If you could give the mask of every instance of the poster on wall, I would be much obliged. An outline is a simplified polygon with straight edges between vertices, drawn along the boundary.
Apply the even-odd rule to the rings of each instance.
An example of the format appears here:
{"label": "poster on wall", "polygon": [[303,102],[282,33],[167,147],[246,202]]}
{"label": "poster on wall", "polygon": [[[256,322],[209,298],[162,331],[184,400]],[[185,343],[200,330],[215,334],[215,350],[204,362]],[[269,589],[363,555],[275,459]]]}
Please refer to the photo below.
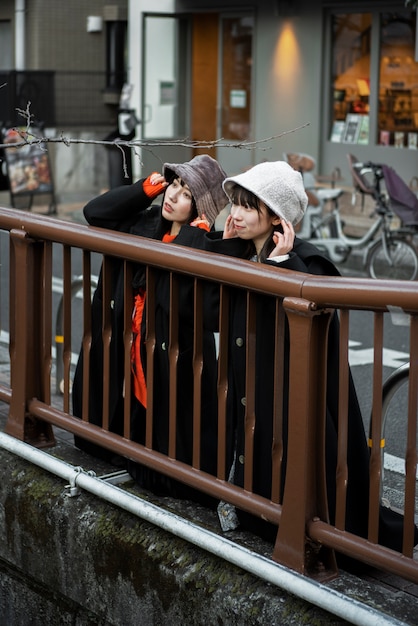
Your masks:
{"label": "poster on wall", "polygon": [[369,116],[367,115],[361,115],[360,125],[357,143],[363,145],[367,145],[369,142]]}
{"label": "poster on wall", "polygon": [[360,121],[362,116],[358,114],[349,114],[346,116],[345,131],[344,129],[343,143],[357,143],[360,127]]}
{"label": "poster on wall", "polygon": [[[10,147],[4,148],[4,153],[7,166],[7,171],[11,196],[28,195],[32,196],[35,194],[53,194],[54,192],[48,153],[44,144],[41,142],[37,143],[32,143],[14,148]],[[25,137],[29,129],[25,128],[2,128],[2,143],[6,145],[21,144]],[[36,137],[36,128],[29,131]]]}
{"label": "poster on wall", "polygon": [[335,120],[333,123],[330,141],[334,143],[341,143],[345,128],[345,121]]}

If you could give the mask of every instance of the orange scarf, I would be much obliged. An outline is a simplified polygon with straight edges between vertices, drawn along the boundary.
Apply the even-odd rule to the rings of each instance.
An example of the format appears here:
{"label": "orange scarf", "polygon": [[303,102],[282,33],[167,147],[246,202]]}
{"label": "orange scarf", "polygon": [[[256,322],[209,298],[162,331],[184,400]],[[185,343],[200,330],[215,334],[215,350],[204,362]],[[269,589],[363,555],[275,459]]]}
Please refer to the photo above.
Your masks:
{"label": "orange scarf", "polygon": [[[133,387],[134,395],[142,405],[146,408],[147,404],[147,393],[146,382],[141,359],[141,329],[145,300],[145,289],[140,289],[134,300],[134,308],[132,318],[132,327],[133,339],[131,349],[131,368],[133,379]],[[166,243],[171,243],[177,236],[166,233],[161,240]]]}

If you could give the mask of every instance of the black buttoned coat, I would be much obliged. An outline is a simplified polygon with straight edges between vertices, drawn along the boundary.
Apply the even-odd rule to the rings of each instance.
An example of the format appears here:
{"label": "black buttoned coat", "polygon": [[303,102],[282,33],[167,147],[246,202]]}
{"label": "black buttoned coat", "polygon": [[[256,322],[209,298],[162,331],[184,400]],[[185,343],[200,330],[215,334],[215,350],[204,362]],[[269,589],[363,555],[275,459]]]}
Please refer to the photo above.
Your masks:
{"label": "black buttoned coat", "polygon": [[[90,201],[84,208],[84,214],[89,225],[161,240],[170,225],[161,218],[161,206],[153,204],[143,191],[142,180],[132,185],[116,188]],[[191,464],[193,435],[192,418],[193,396],[193,279],[182,276],[179,283],[179,352],[177,370],[177,427],[176,458]],[[154,382],[153,445],[156,451],[168,453],[168,407],[169,371],[168,348],[170,340],[169,327],[170,293],[169,272],[159,271],[156,278],[155,299],[155,323]],[[124,374],[124,282],[122,261],[114,259],[112,267],[111,323],[110,366],[109,431],[123,434]],[[213,332],[205,331],[203,336],[202,438],[201,468],[213,473],[216,467],[216,350]],[[92,341],[90,357],[89,421],[97,425],[102,425],[103,367],[102,318],[103,314],[101,274],[92,302]],[[129,462],[127,468],[142,486],[173,495],[188,496],[189,491],[176,483],[139,465]],[[173,244],[199,249],[203,249],[205,231],[185,224],[181,229]],[[131,437],[138,442],[144,442],[145,409],[132,395]],[[73,414],[79,418],[82,414],[82,384],[83,356],[80,352],[73,385]],[[102,448],[76,437],[76,445],[86,451],[109,460],[113,456]],[[133,290],[145,286],[144,268],[138,265],[134,273]],[[144,357],[145,346],[144,339],[146,320],[143,316],[141,349]]]}
{"label": "black buttoned coat", "polygon": [[[272,477],[273,393],[275,383],[273,379],[275,316],[276,298],[259,294],[256,298],[256,345],[255,368],[251,374],[255,380],[255,413],[253,489],[256,493],[271,499]],[[230,297],[229,344],[229,383],[227,403],[229,446],[228,467],[232,464],[235,453],[234,484],[244,486],[245,446],[246,317],[247,313],[246,294],[244,290],[234,289]],[[363,537],[367,536],[369,481],[369,455],[361,412],[350,372],[349,388],[348,465],[348,480],[346,529]],[[339,329],[339,321],[336,312],[331,319],[328,346],[326,412],[326,474],[329,512],[331,523],[335,518],[335,504],[338,415]],[[308,242],[296,238],[293,250],[288,259],[280,264],[267,260],[268,265],[319,275],[339,276],[338,270],[318,249]],[[380,541],[393,549],[401,549],[402,534],[401,529],[402,519],[399,515],[381,507]],[[206,238],[206,250],[248,259],[248,243],[238,238],[222,240],[222,233],[207,233]],[[267,539],[274,540],[277,528],[243,511],[237,513],[242,527],[252,530]],[[284,468],[286,464],[287,413],[288,401],[288,375],[289,337],[286,323],[284,354],[284,383],[283,410]]]}

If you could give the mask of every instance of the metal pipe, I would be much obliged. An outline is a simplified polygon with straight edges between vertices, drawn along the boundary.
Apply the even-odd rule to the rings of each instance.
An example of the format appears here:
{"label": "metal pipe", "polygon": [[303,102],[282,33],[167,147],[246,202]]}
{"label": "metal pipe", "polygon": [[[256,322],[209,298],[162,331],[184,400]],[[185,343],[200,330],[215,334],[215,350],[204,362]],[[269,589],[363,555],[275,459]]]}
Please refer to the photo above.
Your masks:
{"label": "metal pipe", "polygon": [[315,581],[290,570],[227,539],[203,528],[199,527],[175,514],[164,510],[113,485],[105,482],[78,467],[73,466],[4,433],[0,433],[0,447],[52,473],[69,482],[71,489],[76,491],[79,487],[180,538],[276,586],[353,624],[361,626],[407,626],[407,624],[346,596]]}
{"label": "metal pipe", "polygon": [[25,0],[15,0],[15,69],[22,72],[25,68]]}

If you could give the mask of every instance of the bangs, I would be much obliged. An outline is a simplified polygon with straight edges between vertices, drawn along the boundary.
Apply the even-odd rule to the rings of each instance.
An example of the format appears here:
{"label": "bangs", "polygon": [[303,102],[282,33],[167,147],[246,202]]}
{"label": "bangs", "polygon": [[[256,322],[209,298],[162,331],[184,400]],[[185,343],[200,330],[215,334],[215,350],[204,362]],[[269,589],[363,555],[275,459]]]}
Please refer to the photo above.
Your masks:
{"label": "bangs", "polygon": [[244,188],[237,184],[234,184],[230,191],[230,198],[232,203],[236,205],[245,207],[249,208],[253,208],[260,212],[260,201],[258,197],[250,191]]}
{"label": "bangs", "polygon": [[177,180],[179,184],[183,187],[188,186],[188,185],[184,179],[177,175],[174,171],[170,171],[170,174],[166,180],[169,183],[167,184],[172,184],[174,180]]}

